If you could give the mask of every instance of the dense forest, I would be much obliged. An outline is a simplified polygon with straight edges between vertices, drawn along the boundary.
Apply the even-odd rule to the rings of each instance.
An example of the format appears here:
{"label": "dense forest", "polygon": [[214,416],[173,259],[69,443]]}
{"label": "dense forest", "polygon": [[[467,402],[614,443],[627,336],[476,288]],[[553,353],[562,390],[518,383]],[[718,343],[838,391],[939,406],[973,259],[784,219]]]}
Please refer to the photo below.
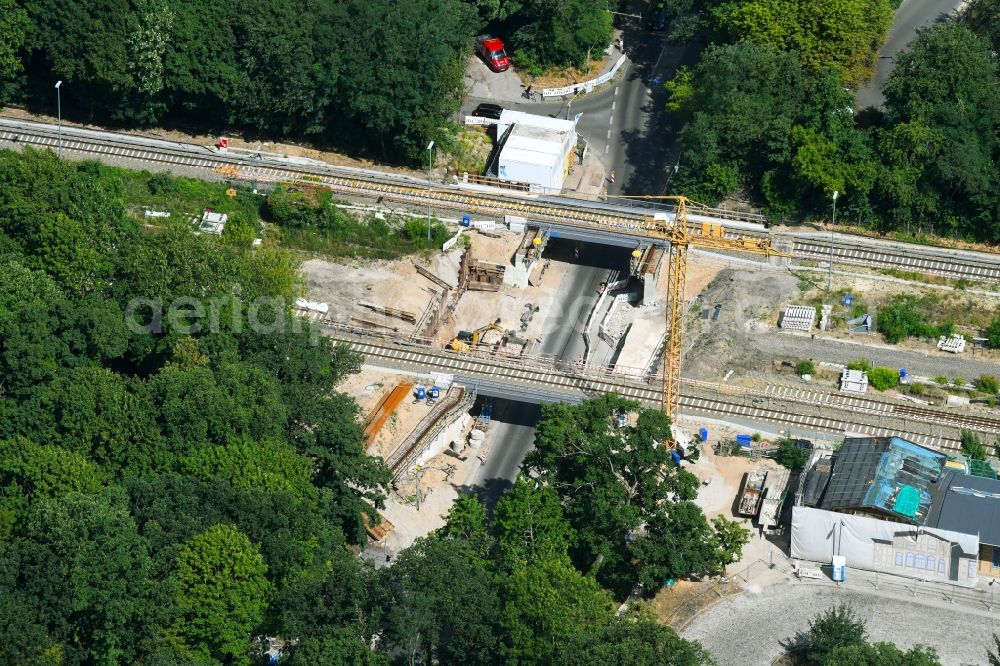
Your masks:
{"label": "dense forest", "polygon": [[[709,521],[694,503],[698,479],[672,462],[662,443],[670,434],[667,417],[617,397],[545,407],[527,477],[502,496],[491,516],[475,496],[457,501],[445,525],[377,568],[357,556],[366,539],[361,516],[382,505],[390,479],[382,460],[365,456],[356,403],[333,388],[362,361],[289,312],[301,284],[294,256],[270,242],[254,248],[243,233],[199,237],[181,215],[147,230],[132,211],[150,195],[177,197],[194,183],[166,175],[137,174],[91,162],[65,163],[49,152],[23,152],[0,151],[0,562],[0,658],[11,664],[92,664],[257,663],[263,659],[260,636],[286,638],[285,661],[291,664],[585,664],[711,664],[706,651],[658,623],[640,603],[619,617],[614,609],[633,589],[654,593],[672,578],[723,571],[747,542],[747,530],[721,517]],[[331,219],[310,203],[299,209],[286,194],[259,205],[292,226],[301,215]],[[238,195],[230,204],[236,217],[253,212]],[[632,424],[620,427],[618,414],[632,414]]]}
{"label": "dense forest", "polygon": [[607,0],[524,0],[520,2],[449,0],[330,0],[230,2],[211,0],[0,0],[0,105],[13,100],[52,114],[54,82],[61,79],[63,112],[68,118],[132,126],[175,125],[202,131],[230,129],[268,136],[303,139],[400,163],[421,158],[428,139],[446,140],[448,113],[456,111],[463,91],[463,72],[474,34],[490,25],[499,30],[526,69],[579,64],[608,45],[612,23]]}
{"label": "dense forest", "polygon": [[[888,0],[839,0],[835,3],[779,0],[704,0],[700,36],[708,43],[695,66],[682,70],[668,85],[671,97],[668,107],[677,115],[683,168],[672,182],[677,190],[708,203],[735,196],[758,204],[774,219],[830,218],[833,191],[839,192],[838,218],[879,231],[900,230],[909,236],[927,233],[1000,243],[1000,68],[997,54],[1000,1],[973,0],[962,17],[924,29],[898,58],[885,90],[885,108],[855,111],[852,89],[867,77],[892,15]],[[682,38],[696,39],[690,30]]]}

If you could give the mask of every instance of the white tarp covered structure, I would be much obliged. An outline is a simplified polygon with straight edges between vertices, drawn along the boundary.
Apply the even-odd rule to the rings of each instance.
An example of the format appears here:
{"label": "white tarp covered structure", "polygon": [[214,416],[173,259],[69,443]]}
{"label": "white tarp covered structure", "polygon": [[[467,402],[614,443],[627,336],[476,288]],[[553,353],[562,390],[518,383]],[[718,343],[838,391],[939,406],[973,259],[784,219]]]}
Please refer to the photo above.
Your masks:
{"label": "white tarp covered structure", "polygon": [[979,536],[800,506],[794,506],[793,511],[790,554],[793,559],[830,563],[835,555],[845,556],[848,567],[972,587],[976,584],[979,547]]}
{"label": "white tarp covered structure", "polygon": [[572,164],[577,138],[575,121],[552,118],[504,109],[497,125],[497,138],[503,137],[511,127],[510,132],[501,148],[497,164],[497,175],[501,179],[527,183],[544,190],[560,190]]}

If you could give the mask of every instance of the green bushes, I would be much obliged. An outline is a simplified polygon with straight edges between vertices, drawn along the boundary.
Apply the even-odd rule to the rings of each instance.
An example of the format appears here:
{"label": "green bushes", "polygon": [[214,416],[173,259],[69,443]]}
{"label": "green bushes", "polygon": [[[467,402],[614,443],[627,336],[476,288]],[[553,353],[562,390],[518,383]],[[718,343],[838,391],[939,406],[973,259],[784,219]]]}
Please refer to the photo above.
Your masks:
{"label": "green bushes", "polygon": [[991,375],[982,374],[974,383],[976,389],[984,393],[995,395],[1000,391],[1000,383],[996,377]]}
{"label": "green bushes", "polygon": [[879,391],[884,391],[898,386],[900,377],[899,372],[894,369],[883,367],[875,367],[868,371],[869,385]]}
{"label": "green bushes", "polygon": [[899,385],[900,375],[898,370],[892,368],[882,367],[873,367],[867,358],[863,357],[852,361],[847,365],[848,369],[862,371],[867,374],[870,386],[880,391],[888,390]]}
{"label": "green bushes", "polygon": [[811,375],[815,373],[815,366],[812,360],[799,360],[795,366],[795,373],[800,376],[807,375]]}
{"label": "green bushes", "polygon": [[451,235],[446,226],[436,221],[432,222],[430,241],[427,237],[427,220],[422,218],[410,218],[405,221],[373,218],[360,221],[334,206],[331,193],[327,191],[312,193],[281,187],[268,195],[264,209],[267,218],[281,227],[281,241],[285,246],[335,257],[347,257],[389,260],[398,258],[407,254],[440,247]]}
{"label": "green bushes", "polygon": [[806,461],[806,455],[804,451],[790,439],[784,439],[779,442],[779,449],[774,459],[783,466],[793,471],[801,470],[805,465]]}
{"label": "green bushes", "polygon": [[895,344],[909,337],[928,338],[933,338],[943,335],[951,335],[954,330],[954,322],[948,322],[938,325],[928,323],[920,311],[921,299],[911,295],[900,295],[893,298],[887,306],[883,306],[878,312],[877,325],[885,340],[890,343]]}

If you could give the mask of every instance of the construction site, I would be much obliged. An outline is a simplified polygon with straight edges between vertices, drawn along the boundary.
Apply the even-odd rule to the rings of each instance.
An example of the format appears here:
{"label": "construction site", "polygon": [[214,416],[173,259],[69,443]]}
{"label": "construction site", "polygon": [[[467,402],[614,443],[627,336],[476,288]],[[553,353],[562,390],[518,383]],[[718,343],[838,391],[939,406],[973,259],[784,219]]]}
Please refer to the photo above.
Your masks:
{"label": "construction site", "polygon": [[[560,372],[603,375],[658,386],[663,376],[662,407],[673,415],[682,452],[698,427],[711,422],[714,433],[736,426],[748,434],[770,431],[774,439],[796,431],[834,447],[838,436],[758,418],[726,418],[704,408],[701,415],[680,412],[680,382],[710,385],[717,391],[788,398],[818,416],[856,385],[843,379],[867,374],[889,357],[901,379],[885,397],[908,403],[989,414],[989,398],[976,398],[976,383],[961,380],[1000,371],[995,353],[977,343],[978,321],[967,327],[968,349],[955,350],[953,342],[911,339],[889,346],[877,337],[877,311],[905,295],[916,295],[944,316],[968,306],[968,292],[942,286],[885,278],[872,271],[836,272],[786,264],[779,249],[727,237],[712,224],[673,240],[682,253],[662,244],[610,245],[564,234],[518,217],[475,221],[468,216],[450,221],[455,234],[438,252],[393,262],[340,264],[314,257],[303,264],[307,295],[298,305],[301,315],[322,323],[333,334],[361,341],[357,349],[368,356],[363,340],[382,340],[404,348],[434,350],[444,367],[448,357],[489,360],[510,367],[553,368]],[[493,432],[489,415],[492,397],[539,402],[512,394],[481,365],[484,379],[455,381],[454,372],[430,372],[424,364],[384,366],[371,356],[365,370],[340,388],[356,398],[364,411],[369,454],[385,459],[393,473],[394,493],[379,521],[371,520],[371,537],[389,553],[439,525],[453,499],[481,484],[491,448],[516,447],[520,451],[499,476],[509,481],[530,444],[530,431],[516,444]],[[764,499],[752,512],[768,529],[777,525],[779,511]],[[975,294],[976,302],[1000,309],[998,293]],[[658,222],[669,238],[677,229],[662,217]],[[860,357],[870,364],[859,371],[847,367]],[[919,442],[948,441],[930,432]],[[734,517],[751,513],[735,504],[731,512]],[[724,485],[738,487],[741,481],[731,479]]]}

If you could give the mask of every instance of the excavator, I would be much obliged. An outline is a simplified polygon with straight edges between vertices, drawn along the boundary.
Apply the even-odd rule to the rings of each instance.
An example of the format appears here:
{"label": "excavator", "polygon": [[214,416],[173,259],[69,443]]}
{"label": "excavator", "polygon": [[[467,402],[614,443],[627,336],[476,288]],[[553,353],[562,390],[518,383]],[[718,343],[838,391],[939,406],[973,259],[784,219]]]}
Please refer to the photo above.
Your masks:
{"label": "excavator", "polygon": [[483,341],[483,337],[489,332],[494,331],[499,332],[501,341],[507,335],[507,331],[500,326],[500,317],[494,321],[473,331],[459,331],[456,337],[449,343],[448,348],[454,351],[463,352],[467,352],[473,350]]}

